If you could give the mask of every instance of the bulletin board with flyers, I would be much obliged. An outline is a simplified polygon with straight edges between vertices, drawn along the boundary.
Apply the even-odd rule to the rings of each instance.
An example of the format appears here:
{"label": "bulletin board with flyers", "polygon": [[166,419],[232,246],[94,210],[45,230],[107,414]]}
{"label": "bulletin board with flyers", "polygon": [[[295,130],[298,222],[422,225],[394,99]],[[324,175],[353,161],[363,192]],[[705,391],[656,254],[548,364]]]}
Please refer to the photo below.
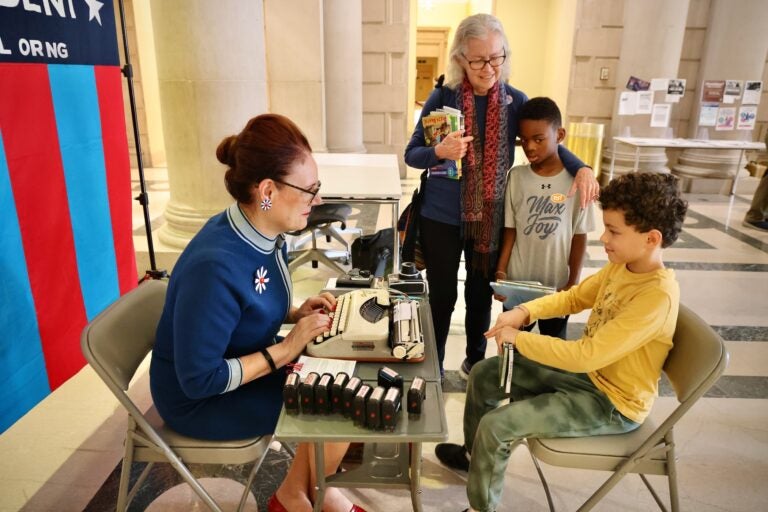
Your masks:
{"label": "bulletin board with flyers", "polygon": [[763,82],[759,80],[703,80],[698,123],[700,127],[713,127],[717,131],[744,130],[750,131],[754,129],[763,86]]}
{"label": "bulletin board with flyers", "polygon": [[656,128],[665,128],[669,126],[672,106],[680,101],[685,93],[687,80],[678,78],[655,78],[648,81],[631,75],[626,85],[627,90],[620,92],[618,116],[636,116],[645,115],[649,116],[649,126]]}
{"label": "bulletin board with flyers", "polygon": [[[760,80],[719,80],[704,80],[701,87],[698,114],[699,138],[707,139],[710,127],[716,131],[743,130],[754,130],[758,108],[764,83]],[[649,126],[654,127],[668,127],[672,106],[680,101],[685,93],[686,79],[655,78],[648,81],[631,76],[626,85],[627,90],[622,92],[619,99],[619,116],[649,115]]]}

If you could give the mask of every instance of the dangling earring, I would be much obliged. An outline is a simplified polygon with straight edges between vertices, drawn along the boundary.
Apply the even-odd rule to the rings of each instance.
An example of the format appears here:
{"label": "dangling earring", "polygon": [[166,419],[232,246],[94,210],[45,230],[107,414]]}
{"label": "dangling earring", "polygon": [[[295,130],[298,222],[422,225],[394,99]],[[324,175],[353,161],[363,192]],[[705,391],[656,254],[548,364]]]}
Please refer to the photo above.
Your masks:
{"label": "dangling earring", "polygon": [[268,197],[264,197],[266,198],[263,198],[260,204],[260,208],[264,211],[266,211],[270,210],[272,206],[272,202],[270,198]]}

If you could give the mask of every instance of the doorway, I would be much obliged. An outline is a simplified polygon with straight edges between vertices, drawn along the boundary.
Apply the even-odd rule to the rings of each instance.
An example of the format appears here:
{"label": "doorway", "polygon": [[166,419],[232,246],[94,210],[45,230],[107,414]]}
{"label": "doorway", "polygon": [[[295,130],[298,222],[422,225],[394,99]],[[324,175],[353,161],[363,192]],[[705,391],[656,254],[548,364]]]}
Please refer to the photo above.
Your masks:
{"label": "doorway", "polygon": [[417,27],[416,62],[416,75],[415,98],[418,109],[426,101],[435,85],[436,79],[444,73],[447,60],[447,52],[449,27]]}
{"label": "doorway", "polygon": [[417,103],[423,104],[429,96],[435,85],[436,78],[439,74],[437,73],[438,67],[438,61],[437,57],[417,57],[417,65],[415,99]]}

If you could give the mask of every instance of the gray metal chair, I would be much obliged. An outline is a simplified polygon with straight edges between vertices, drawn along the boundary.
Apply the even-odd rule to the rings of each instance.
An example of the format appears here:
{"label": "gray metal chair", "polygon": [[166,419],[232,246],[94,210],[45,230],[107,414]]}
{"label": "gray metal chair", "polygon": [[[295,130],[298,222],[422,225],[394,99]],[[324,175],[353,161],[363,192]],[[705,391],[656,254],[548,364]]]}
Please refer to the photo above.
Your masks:
{"label": "gray metal chair", "polygon": [[[120,298],[90,322],[84,329],[81,339],[82,351],[87,361],[128,412],[128,425],[116,508],[119,512],[125,510],[146,478],[155,462],[169,462],[211,510],[220,511],[220,507],[187,468],[187,463],[213,464],[253,464],[238,510],[242,509],[247,499],[251,484],[267,452],[272,435],[234,441],[211,441],[195,439],[180,435],[165,426],[153,405],[144,414],[127,393],[131,381],[141,363],[152,349],[155,341],[155,331],[163,308],[167,285],[164,281],[146,281]],[[148,463],[131,490],[128,490],[131,465],[134,461]]]}
{"label": "gray metal chair", "polygon": [[627,473],[637,473],[648,488],[660,508],[666,512],[666,508],[645,475],[667,475],[672,512],[679,510],[675,447],[673,435],[674,426],[720,377],[726,368],[729,356],[722,339],[705,321],[688,308],[681,304],[674,339],[674,345],[668,356],[663,369],[675,392],[679,405],[659,424],[650,417],[636,430],[628,434],[597,436],[578,438],[550,438],[528,439],[527,443],[545,490],[550,510],[555,511],[549,488],[536,459],[555,466],[608,471],[614,472],[578,510],[591,510]]}

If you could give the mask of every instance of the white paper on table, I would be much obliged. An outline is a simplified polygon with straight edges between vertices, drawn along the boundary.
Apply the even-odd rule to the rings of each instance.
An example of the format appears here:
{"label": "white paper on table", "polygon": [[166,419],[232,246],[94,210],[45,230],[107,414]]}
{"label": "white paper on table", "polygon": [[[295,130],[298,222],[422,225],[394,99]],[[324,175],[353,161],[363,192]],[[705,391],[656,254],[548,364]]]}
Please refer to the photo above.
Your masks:
{"label": "white paper on table", "polygon": [[738,146],[742,146],[742,141],[728,140],[709,140],[709,146],[716,148],[730,149],[734,149]]}
{"label": "white paper on table", "polygon": [[681,96],[676,94],[666,94],[665,98],[665,102],[670,103],[679,103]]}
{"label": "white paper on table", "polygon": [[314,372],[321,376],[325,373],[329,373],[335,377],[339,372],[343,372],[351,376],[354,374],[354,370],[357,362],[353,360],[344,360],[325,358],[320,358],[301,355],[293,370],[300,374],[302,382],[310,372]]}
{"label": "white paper on table", "polygon": [[716,126],[718,109],[719,107],[718,103],[702,103],[699,115],[699,126]]}
{"label": "white paper on table", "polygon": [[657,143],[657,139],[653,138],[643,138],[637,137],[632,140],[634,145],[645,146],[651,146],[656,143]]}
{"label": "white paper on table", "polygon": [[637,95],[636,114],[652,114],[653,99],[654,91],[640,91],[636,93]]}
{"label": "white paper on table", "polygon": [[757,113],[757,105],[743,105],[739,110],[739,112],[736,129],[741,130],[750,130],[754,129]]}
{"label": "white paper on table", "polygon": [[637,93],[633,91],[624,91],[620,93],[619,108],[618,115],[635,115],[637,108]]}
{"label": "white paper on table", "polygon": [[666,103],[662,103],[658,104],[654,104],[653,106],[650,124],[651,127],[667,127],[669,123],[671,109],[671,105]]}

